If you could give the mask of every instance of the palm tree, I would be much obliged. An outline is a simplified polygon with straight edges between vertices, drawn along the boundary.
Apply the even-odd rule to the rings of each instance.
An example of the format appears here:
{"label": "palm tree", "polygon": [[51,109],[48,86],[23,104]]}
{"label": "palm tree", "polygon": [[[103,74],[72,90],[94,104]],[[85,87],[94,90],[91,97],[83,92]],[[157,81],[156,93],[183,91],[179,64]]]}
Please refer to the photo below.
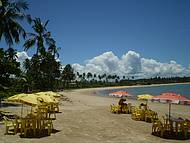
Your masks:
{"label": "palm tree", "polygon": [[56,42],[52,39],[53,40],[51,45],[49,46],[48,51],[48,52],[52,53],[52,54],[55,59],[55,57],[56,55],[58,59],[59,57],[58,49],[59,51],[61,48],[56,46]]}
{"label": "palm tree", "polygon": [[46,28],[49,21],[48,19],[45,23],[46,24],[43,24],[40,18],[35,18],[33,21],[33,25],[32,27],[35,33],[28,33],[28,34],[30,38],[27,40],[26,41],[23,46],[24,46],[25,50],[27,50],[34,46],[36,43],[37,47],[37,50],[36,55],[44,55],[45,53],[45,48],[44,43],[45,41],[48,46],[52,46],[53,45],[55,41],[51,38],[51,34]]}
{"label": "palm tree", "polygon": [[2,59],[3,60],[5,53],[3,48],[0,48],[0,65],[2,61],[3,63]]}
{"label": "palm tree", "polygon": [[70,64],[67,64],[62,72],[62,78],[65,82],[65,83],[68,88],[69,83],[76,78],[75,77],[74,71]]}
{"label": "palm tree", "polygon": [[10,47],[10,48],[7,49],[5,53],[6,57],[8,60],[9,61],[13,61],[17,59],[18,58],[16,50]]}
{"label": "palm tree", "polygon": [[91,77],[92,79],[93,74],[92,76],[92,73],[88,72],[87,75],[88,82]]}
{"label": "palm tree", "polygon": [[19,43],[20,41],[20,35],[22,35],[24,39],[26,37],[26,33],[22,26],[19,23],[19,21],[27,20],[30,24],[31,20],[31,19],[30,15],[26,15],[25,12],[28,8],[28,6],[27,2],[19,0],[20,1],[14,2],[13,2],[9,0],[0,0],[0,41],[2,37],[3,36],[5,40],[9,47],[15,42],[15,43]]}

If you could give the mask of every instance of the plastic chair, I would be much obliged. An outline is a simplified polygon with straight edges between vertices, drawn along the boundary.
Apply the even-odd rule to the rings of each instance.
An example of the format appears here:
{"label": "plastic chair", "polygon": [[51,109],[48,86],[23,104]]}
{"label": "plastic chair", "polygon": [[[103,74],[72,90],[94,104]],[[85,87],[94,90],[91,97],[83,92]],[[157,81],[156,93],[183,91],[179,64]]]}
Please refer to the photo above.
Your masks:
{"label": "plastic chair", "polygon": [[145,122],[151,122],[152,124],[153,120],[153,114],[150,110],[146,110],[145,113]]}
{"label": "plastic chair", "polygon": [[135,109],[133,113],[132,112],[131,117],[133,120],[140,121],[142,117],[141,118],[142,114],[142,111],[139,109]]}
{"label": "plastic chair", "polygon": [[186,119],[182,125],[182,130],[184,134],[185,139],[187,139],[188,134],[190,131],[190,120]]}
{"label": "plastic chair", "polygon": [[120,105],[116,105],[112,104],[114,105],[110,105],[111,109],[110,111],[113,113],[118,113],[116,114],[120,113],[121,106]]}
{"label": "plastic chair", "polygon": [[49,105],[51,106],[48,106],[48,112],[47,110],[48,114],[48,118],[51,118],[51,114],[52,115],[55,117],[51,119],[56,119],[56,109],[57,107],[53,105]]}
{"label": "plastic chair", "polygon": [[16,125],[15,120],[7,118],[5,115],[4,117],[3,117],[6,130],[5,134],[9,134],[10,129],[13,128],[14,132],[12,133],[16,134],[17,132],[17,123]]}
{"label": "plastic chair", "polygon": [[152,127],[152,134],[160,135],[162,138],[164,134],[164,128],[162,122],[159,120],[155,121],[157,122],[153,122]]}
{"label": "plastic chair", "polygon": [[41,132],[46,129],[48,129],[48,135],[51,135],[51,133],[53,129],[53,124],[51,119],[47,119],[49,120],[45,120],[44,119],[43,124],[41,127],[40,132]]}

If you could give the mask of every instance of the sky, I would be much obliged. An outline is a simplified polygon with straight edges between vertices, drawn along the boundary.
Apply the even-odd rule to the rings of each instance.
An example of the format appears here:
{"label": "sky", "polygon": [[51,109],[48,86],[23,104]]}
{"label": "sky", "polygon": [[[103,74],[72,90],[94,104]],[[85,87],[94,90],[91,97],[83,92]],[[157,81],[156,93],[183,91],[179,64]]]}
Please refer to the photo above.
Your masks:
{"label": "sky", "polygon": [[[151,76],[160,75],[167,76],[172,74],[181,76],[186,75],[190,75],[190,60],[189,56],[190,50],[190,0],[52,0],[28,0],[29,6],[29,13],[34,17],[39,17],[43,20],[50,20],[48,27],[61,50],[59,52],[60,56],[59,58],[62,64],[72,64],[76,70],[84,71],[113,73],[126,74],[137,74],[145,76],[152,72]],[[35,50],[29,50],[25,56],[29,56],[31,57]],[[22,44],[16,46],[19,51],[23,51]],[[28,25],[24,25],[27,31],[31,31],[31,29]]]}

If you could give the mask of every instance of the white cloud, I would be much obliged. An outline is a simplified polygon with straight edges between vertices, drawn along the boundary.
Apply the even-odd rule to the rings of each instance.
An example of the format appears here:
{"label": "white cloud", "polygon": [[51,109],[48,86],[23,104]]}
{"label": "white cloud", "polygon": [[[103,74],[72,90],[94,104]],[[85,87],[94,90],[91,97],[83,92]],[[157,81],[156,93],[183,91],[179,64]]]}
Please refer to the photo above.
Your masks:
{"label": "white cloud", "polygon": [[85,72],[85,67],[79,64],[76,63],[71,66],[74,68],[75,72],[77,72],[81,73]]}
{"label": "white cloud", "polygon": [[21,69],[23,69],[23,64],[26,58],[27,59],[31,59],[31,57],[29,57],[27,53],[24,51],[21,52],[17,52],[17,58],[18,56],[17,61],[20,62],[21,66]]}
{"label": "white cloud", "polygon": [[20,52],[17,52],[17,57],[18,57],[17,61],[22,62],[26,59],[28,59],[26,58],[30,59],[32,58],[28,56],[28,54],[24,51]]}
{"label": "white cloud", "polygon": [[95,57],[92,59],[87,61],[87,63],[85,67],[86,72],[87,71],[99,73],[111,73],[115,72],[118,68],[118,64],[119,60],[118,57],[113,54],[113,52],[105,52],[107,53],[103,53],[102,55]]}
{"label": "white cloud", "polygon": [[133,51],[129,51],[124,55],[123,55],[120,61],[120,69],[123,74],[136,74],[140,72],[141,70],[141,62],[140,55],[137,53]]}
{"label": "white cloud", "polygon": [[99,74],[105,74],[103,73],[110,74],[116,74],[122,76],[122,75],[129,76],[134,76],[138,78],[148,78],[158,76],[164,77],[177,76],[190,76],[190,65],[187,69],[173,60],[168,63],[162,63],[153,59],[151,59],[141,58],[139,53],[138,53],[134,51],[129,51],[120,58],[118,58],[111,50],[110,52],[106,52],[89,60],[86,61],[84,65],[79,65],[81,64],[76,63],[72,65],[75,70],[76,71],[80,73],[86,72],[85,73],[89,72]]}

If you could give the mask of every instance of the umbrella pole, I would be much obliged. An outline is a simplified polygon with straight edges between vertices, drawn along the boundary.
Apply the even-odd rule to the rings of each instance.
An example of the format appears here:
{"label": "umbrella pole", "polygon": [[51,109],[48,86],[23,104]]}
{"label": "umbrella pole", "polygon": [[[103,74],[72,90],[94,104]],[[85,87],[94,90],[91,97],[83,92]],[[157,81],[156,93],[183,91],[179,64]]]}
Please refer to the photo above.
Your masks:
{"label": "umbrella pole", "polygon": [[148,104],[148,100],[146,100],[146,106]]}
{"label": "umbrella pole", "polygon": [[148,110],[148,100],[146,100],[146,110]]}
{"label": "umbrella pole", "polygon": [[21,117],[22,119],[23,109],[23,105],[22,103],[21,113]]}
{"label": "umbrella pole", "polygon": [[171,102],[169,102],[169,119],[170,121],[171,111]]}

